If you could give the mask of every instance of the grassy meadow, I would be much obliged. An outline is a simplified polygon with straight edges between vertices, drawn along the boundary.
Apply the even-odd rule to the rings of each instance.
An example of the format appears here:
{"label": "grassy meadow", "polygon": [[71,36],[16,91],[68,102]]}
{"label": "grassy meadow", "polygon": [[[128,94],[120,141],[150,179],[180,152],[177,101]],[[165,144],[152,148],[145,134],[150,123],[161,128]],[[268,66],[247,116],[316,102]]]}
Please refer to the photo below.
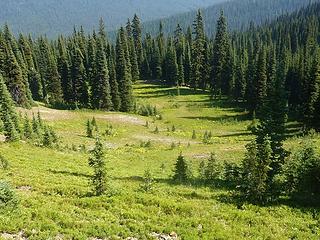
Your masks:
{"label": "grassy meadow", "polygon": [[[138,104],[156,105],[163,119],[130,114],[85,110],[64,111],[46,108],[42,106],[28,110],[18,109],[31,115],[39,110],[43,118],[55,130],[59,137],[59,149],[39,148],[27,142],[11,143],[0,143],[0,154],[8,159],[10,166],[8,170],[0,170],[0,178],[10,182],[15,188],[20,200],[18,208],[0,213],[0,239],[22,232],[24,237],[30,239],[125,239],[129,237],[140,239],[152,239],[151,233],[167,233],[176,232],[180,239],[320,239],[320,209],[301,206],[284,199],[277,204],[262,207],[249,204],[239,204],[233,197],[232,191],[226,187],[206,186],[194,180],[192,184],[184,185],[172,184],[170,180],[175,162],[181,151],[186,158],[196,179],[200,162],[214,152],[220,161],[240,162],[245,155],[245,146],[253,137],[247,129],[250,121],[244,109],[230,107],[226,101],[210,100],[209,93],[200,91],[196,92],[186,88],[182,88],[178,97],[176,89],[152,83],[140,82],[133,87]],[[107,170],[109,177],[110,190],[107,196],[96,197],[89,194],[91,190],[88,183],[92,170],[88,165],[89,150],[93,148],[94,140],[86,137],[86,120],[96,118],[101,133],[112,125],[113,136],[102,136],[106,150]],[[286,149],[294,148],[301,140],[296,122],[289,122]],[[146,193],[139,191],[145,170],[149,170],[156,181],[152,192]],[[205,131],[211,131],[213,137],[210,144],[205,144],[201,141]],[[151,146],[143,147],[140,142],[151,141]],[[196,133],[196,138],[192,139],[193,129]],[[315,135],[315,141],[320,142],[320,138]],[[158,127],[159,133],[153,131]],[[145,127],[148,120],[149,126]]]}

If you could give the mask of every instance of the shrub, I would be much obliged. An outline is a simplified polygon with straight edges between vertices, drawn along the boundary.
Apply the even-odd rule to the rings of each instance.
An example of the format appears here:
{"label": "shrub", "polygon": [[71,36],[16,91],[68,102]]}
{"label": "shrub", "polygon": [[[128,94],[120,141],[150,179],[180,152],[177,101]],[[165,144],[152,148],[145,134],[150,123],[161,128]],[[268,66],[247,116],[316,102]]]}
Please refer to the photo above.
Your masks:
{"label": "shrub", "polygon": [[212,132],[210,131],[205,131],[203,138],[203,143],[206,144],[211,144],[212,142],[211,143],[212,136]]}
{"label": "shrub", "polygon": [[140,185],[140,190],[144,192],[151,192],[153,190],[155,182],[150,171],[151,170],[147,170],[144,172],[143,181]]}
{"label": "shrub", "polygon": [[261,144],[257,144],[255,140],[246,146],[247,150],[246,156],[242,163],[242,170],[239,189],[241,193],[242,197],[251,202],[264,203],[268,201],[270,197],[269,186],[270,182],[268,178],[268,172],[270,171],[271,157],[272,150],[271,149],[271,144],[268,136],[265,136]]}
{"label": "shrub", "polygon": [[156,116],[158,115],[158,111],[156,107],[157,106],[153,106],[149,104],[143,105],[145,104],[138,106],[137,105],[136,113],[143,116]]}
{"label": "shrub", "polygon": [[9,162],[8,161],[4,156],[0,155],[0,168],[4,169],[4,170],[8,169],[9,165]]}
{"label": "shrub", "polygon": [[114,136],[115,135],[115,131],[112,125],[109,125],[105,131],[104,135],[107,136]]}
{"label": "shrub", "polygon": [[0,181],[0,209],[3,209],[7,207],[11,207],[13,208],[17,207],[18,203],[18,199],[15,192],[12,188],[11,185],[6,182],[2,181]]}
{"label": "shrub", "polygon": [[241,168],[238,164],[234,163],[226,162],[225,160],[223,168],[224,170],[224,177],[223,175],[224,180],[227,185],[232,187],[236,187],[241,175]]}
{"label": "shrub", "polygon": [[320,155],[316,153],[314,144],[311,141],[305,140],[301,147],[294,152],[287,160],[283,168],[283,184],[285,192],[295,198],[302,198],[310,200],[314,198],[320,198]]}
{"label": "shrub", "polygon": [[140,147],[148,148],[152,147],[152,143],[151,140],[147,140],[149,141],[141,141],[140,143]]}

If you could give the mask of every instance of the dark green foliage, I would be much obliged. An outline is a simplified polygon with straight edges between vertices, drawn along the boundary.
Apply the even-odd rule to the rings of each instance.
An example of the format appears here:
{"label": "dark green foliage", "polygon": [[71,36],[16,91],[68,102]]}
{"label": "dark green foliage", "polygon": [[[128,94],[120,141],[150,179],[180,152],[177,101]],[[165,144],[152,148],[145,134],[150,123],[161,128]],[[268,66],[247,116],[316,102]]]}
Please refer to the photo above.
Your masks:
{"label": "dark green foliage", "polygon": [[23,121],[23,130],[24,138],[27,139],[31,139],[33,134],[32,127],[29,119],[26,113]]}
{"label": "dark green foliage", "polygon": [[99,196],[105,193],[107,189],[106,180],[106,172],[105,155],[102,143],[99,138],[96,139],[95,148],[91,151],[91,155],[89,159],[89,166],[93,168],[94,173],[91,177],[91,185],[93,188],[95,195]]}
{"label": "dark green foliage", "polygon": [[291,196],[298,199],[307,201],[310,203],[320,197],[320,156],[316,152],[315,145],[308,139],[304,139],[302,144],[288,159],[285,164],[283,168],[283,180],[284,190]]}
{"label": "dark green foliage", "polygon": [[136,111],[137,114],[144,116],[155,116],[159,114],[159,113],[156,106],[153,106],[149,104],[144,105],[144,104],[140,105],[139,105],[137,110]]}
{"label": "dark green foliage", "polygon": [[193,42],[191,54],[191,85],[194,89],[196,89],[201,85],[202,75],[202,68],[204,65],[204,51],[205,37],[203,19],[201,11],[199,10],[195,21],[194,24],[194,33],[195,37]]}
{"label": "dark green foliage", "polygon": [[218,161],[215,154],[213,153],[211,153],[210,157],[205,164],[203,174],[204,180],[209,181],[215,181],[221,179],[222,175],[222,166]]}
{"label": "dark green foliage", "polygon": [[18,204],[18,198],[16,194],[11,185],[6,182],[2,181],[0,181],[0,208],[1,210],[5,210],[7,208],[16,208]]}
{"label": "dark green foliage", "polygon": [[181,153],[177,159],[175,166],[173,178],[172,179],[176,182],[182,183],[186,183],[189,179],[189,171],[187,163],[184,157]]}
{"label": "dark green foliage", "polygon": [[118,35],[116,47],[116,71],[119,90],[121,102],[120,110],[126,112],[131,111],[133,106],[132,85],[132,80],[130,63],[127,57],[128,55],[128,49],[127,40],[125,32],[123,28],[121,28]]}
{"label": "dark green foliage", "polygon": [[229,80],[226,75],[227,73],[227,62],[229,51],[229,42],[227,30],[227,22],[222,11],[220,17],[217,23],[217,29],[215,38],[213,44],[213,48],[212,71],[212,90],[215,95],[225,94],[229,93],[230,89],[229,90],[230,85]]}
{"label": "dark green foliage", "polygon": [[258,144],[254,141],[247,145],[247,151],[246,156],[242,163],[242,173],[241,177],[240,190],[243,197],[247,200],[254,202],[261,203],[265,203],[269,200],[270,196],[270,184],[268,180],[268,174],[270,170],[271,159],[271,155],[272,151],[269,137],[265,137],[262,142],[263,143]]}
{"label": "dark green foliage", "polygon": [[14,104],[12,100],[5,84],[1,75],[0,76],[0,117],[3,124],[4,132],[7,141],[15,141],[19,139],[19,135],[18,131],[19,127],[18,122],[18,118],[14,108]]}
{"label": "dark green foliage", "polygon": [[93,126],[92,121],[91,123],[89,119],[86,124],[86,136],[90,138],[94,137],[93,136]]}

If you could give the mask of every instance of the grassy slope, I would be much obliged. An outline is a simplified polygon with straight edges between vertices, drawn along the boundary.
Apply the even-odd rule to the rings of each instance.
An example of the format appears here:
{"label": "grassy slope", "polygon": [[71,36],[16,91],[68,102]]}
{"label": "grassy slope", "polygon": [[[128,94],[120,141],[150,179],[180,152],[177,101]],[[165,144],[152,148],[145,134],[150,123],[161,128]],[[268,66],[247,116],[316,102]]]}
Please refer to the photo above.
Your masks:
{"label": "grassy slope", "polygon": [[[195,175],[200,161],[212,151],[216,152],[220,160],[240,161],[244,154],[244,146],[253,137],[245,130],[250,121],[245,120],[245,115],[238,109],[209,104],[209,95],[200,92],[194,96],[188,89],[182,89],[179,97],[174,96],[176,90],[155,85],[139,83],[134,89],[139,102],[157,104],[163,116],[161,121],[150,118],[124,114],[87,111],[58,111],[40,108],[41,113],[61,136],[61,145],[84,144],[90,149],[94,141],[85,137],[85,121],[95,115],[101,131],[106,128],[108,124],[112,124],[116,131],[116,136],[106,138],[108,168],[115,194],[110,197],[90,197],[88,183],[91,170],[87,165],[88,154],[69,150],[60,151],[35,147],[26,143],[6,144],[0,142],[0,153],[9,159],[11,166],[9,170],[0,172],[0,177],[10,181],[17,189],[21,202],[19,209],[9,214],[0,214],[0,232],[16,233],[23,230],[30,239],[46,239],[50,237],[63,236],[67,239],[86,239],[90,237],[109,237],[116,239],[136,236],[140,239],[148,239],[151,232],[162,232],[169,233],[174,230],[183,239],[319,239],[319,209],[311,209],[280,204],[276,206],[260,207],[246,204],[242,209],[238,209],[229,192],[223,189],[195,186],[170,185],[169,180],[177,155],[182,151],[191,164]],[[155,191],[151,194],[138,192],[142,174],[146,169],[150,169],[158,181]],[[202,145],[200,137],[205,130],[211,130],[214,136],[212,145]],[[140,140],[151,140],[153,145],[150,149],[140,148]],[[295,137],[287,141],[288,147],[297,144],[299,139]],[[171,142],[181,142],[181,146],[170,151]],[[191,140],[192,130],[197,130],[198,139]],[[167,131],[173,124],[178,130],[173,133]],[[152,132],[157,125],[161,132],[157,134]],[[151,122],[149,129],[144,126],[146,120]],[[31,186],[31,191],[20,187]],[[165,169],[159,168],[164,163]]]}

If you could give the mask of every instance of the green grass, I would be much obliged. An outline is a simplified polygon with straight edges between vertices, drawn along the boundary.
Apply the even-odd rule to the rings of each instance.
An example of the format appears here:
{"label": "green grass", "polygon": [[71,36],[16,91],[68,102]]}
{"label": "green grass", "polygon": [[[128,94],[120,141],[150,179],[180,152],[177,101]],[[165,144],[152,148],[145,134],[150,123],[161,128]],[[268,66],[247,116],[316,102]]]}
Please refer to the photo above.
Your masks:
{"label": "green grass", "polygon": [[[28,239],[53,239],[57,236],[62,236],[66,239],[87,239],[93,237],[99,238],[124,239],[128,237],[136,237],[140,239],[150,239],[150,232],[167,233],[175,231],[181,239],[320,239],[320,220],[319,209],[304,207],[283,200],[278,204],[262,207],[246,204],[240,207],[227,189],[197,185],[174,185],[169,181],[175,161],[182,150],[196,177],[199,162],[213,151],[221,161],[241,161],[245,152],[245,146],[253,137],[246,129],[250,122],[247,118],[244,109],[229,107],[225,101],[211,103],[207,92],[194,92],[188,89],[181,89],[181,96],[175,96],[176,90],[153,84],[140,83],[135,86],[135,92],[138,102],[156,105],[163,116],[163,120],[127,114],[90,111],[57,111],[41,108],[43,117],[48,119],[48,124],[54,128],[60,137],[60,144],[63,148],[85,144],[87,149],[93,148],[94,140],[85,136],[85,124],[87,119],[96,118],[101,132],[111,124],[115,130],[116,135],[102,138],[107,148],[106,153],[108,172],[112,191],[106,197],[91,197],[88,179],[92,172],[87,163],[88,154],[74,151],[69,149],[59,150],[36,147],[28,143],[0,143],[0,153],[10,161],[10,170],[0,170],[0,178],[8,181],[16,188],[20,201],[18,209],[0,214],[0,233],[8,233],[15,234],[23,230]],[[138,190],[144,173],[149,168],[157,181],[153,193],[143,193]],[[295,133],[294,123],[290,123],[291,136],[286,143],[287,149],[295,146],[302,140]],[[203,144],[201,138],[205,131],[211,131],[213,135],[212,144]],[[151,140],[152,146],[148,148],[140,147],[140,141]],[[172,142],[182,144],[174,149],[170,149]],[[197,134],[197,139],[191,139],[193,129]],[[158,134],[152,133],[157,125],[160,131]],[[168,131],[173,125],[177,128],[175,132]],[[149,129],[144,126],[146,121],[150,122]],[[29,185],[31,189],[21,188]],[[315,137],[315,141],[319,141],[319,137]]]}

